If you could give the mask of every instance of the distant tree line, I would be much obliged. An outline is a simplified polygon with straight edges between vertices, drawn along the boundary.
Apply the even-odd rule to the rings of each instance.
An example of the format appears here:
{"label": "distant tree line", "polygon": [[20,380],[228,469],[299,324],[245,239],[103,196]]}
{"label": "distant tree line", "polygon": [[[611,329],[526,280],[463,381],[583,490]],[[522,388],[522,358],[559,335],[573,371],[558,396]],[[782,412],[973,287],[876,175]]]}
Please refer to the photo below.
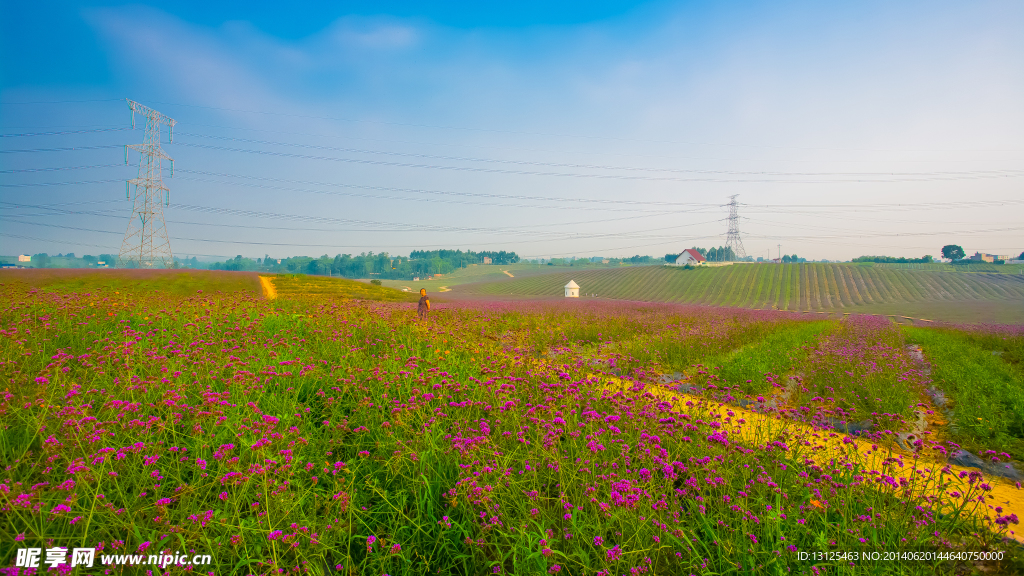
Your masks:
{"label": "distant tree line", "polygon": [[931,263],[935,261],[932,256],[928,255],[919,258],[893,257],[891,256],[863,256],[852,259],[852,262],[894,263]]}
{"label": "distant tree line", "polygon": [[[99,256],[85,255],[78,257],[73,253],[61,254],[51,256],[47,253],[39,253],[31,256],[31,260],[27,265],[31,267],[40,268],[88,268],[102,266],[108,266],[113,267],[116,263],[117,256],[109,254],[100,254]],[[22,267],[27,264],[21,263]]]}
{"label": "distant tree line", "polygon": [[497,251],[483,251],[479,252],[455,250],[443,250],[429,251],[415,250],[410,252],[409,259],[414,260],[429,260],[440,259],[461,265],[470,264],[484,264],[484,258],[491,258],[491,264],[500,265],[506,265],[518,263],[521,259],[515,252]]}
{"label": "distant tree line", "polygon": [[479,252],[455,250],[439,250],[435,251],[412,251],[409,257],[391,255],[386,252],[380,253],[366,252],[358,255],[340,254],[332,258],[326,254],[318,258],[299,256],[274,260],[267,255],[263,258],[245,258],[239,255],[232,259],[212,264],[208,268],[219,270],[258,271],[338,276],[350,278],[403,279],[450,273],[457,269],[484,263],[484,257],[491,258],[491,264],[504,265],[517,263],[521,258],[514,252]]}
{"label": "distant tree line", "polygon": [[659,262],[658,258],[651,256],[634,255],[633,257],[617,258],[587,257],[578,257],[556,258],[544,260],[532,260],[535,262],[552,266],[593,267],[616,266],[646,264],[653,264]]}

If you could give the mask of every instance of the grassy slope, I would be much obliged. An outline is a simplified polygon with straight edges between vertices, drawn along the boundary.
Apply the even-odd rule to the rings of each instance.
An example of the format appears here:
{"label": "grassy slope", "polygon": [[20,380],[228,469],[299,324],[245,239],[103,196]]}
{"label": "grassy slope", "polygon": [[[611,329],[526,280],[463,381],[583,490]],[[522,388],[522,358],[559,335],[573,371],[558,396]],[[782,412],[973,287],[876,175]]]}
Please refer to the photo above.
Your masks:
{"label": "grassy slope", "polygon": [[567,281],[573,279],[581,285],[581,293],[605,298],[797,310],[831,310],[860,313],[897,314],[938,320],[1013,323],[1024,322],[1024,276],[1009,274],[989,274],[903,269],[893,267],[814,263],[810,264],[744,265],[689,270],[660,266],[601,269],[560,270],[546,274],[539,273],[521,278],[500,278],[460,287],[455,291],[466,294],[558,297]]}

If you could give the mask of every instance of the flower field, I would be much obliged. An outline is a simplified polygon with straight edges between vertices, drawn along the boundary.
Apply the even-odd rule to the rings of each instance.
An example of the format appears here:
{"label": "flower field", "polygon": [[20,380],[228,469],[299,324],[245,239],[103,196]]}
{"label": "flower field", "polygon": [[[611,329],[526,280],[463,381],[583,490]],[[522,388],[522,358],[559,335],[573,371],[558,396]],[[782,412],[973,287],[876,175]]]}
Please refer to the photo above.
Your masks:
{"label": "flower field", "polygon": [[[437,303],[424,323],[402,292],[295,277],[273,279],[278,298],[266,299],[254,275],[167,275],[0,276],[0,370],[4,379],[0,416],[0,564],[8,575],[42,573],[14,566],[18,547],[91,547],[107,552],[211,554],[214,574],[891,574],[1015,573],[1024,569],[1017,517],[1024,509],[1018,482],[989,472],[1023,456],[1012,450],[1024,430],[1008,415],[999,431],[950,425],[932,390],[941,385],[951,407],[965,405],[985,382],[955,385],[958,358],[948,346],[1003,347],[1001,355],[966,356],[976,363],[996,362],[1003,387],[989,404],[1010,413],[1016,405],[1021,331],[987,333],[948,329],[909,334],[882,317],[811,321],[787,312],[596,301]],[[983,470],[946,462],[966,442],[989,463]],[[131,567],[67,568],[72,573],[141,573]],[[928,368],[908,351],[911,339],[923,348]]]}

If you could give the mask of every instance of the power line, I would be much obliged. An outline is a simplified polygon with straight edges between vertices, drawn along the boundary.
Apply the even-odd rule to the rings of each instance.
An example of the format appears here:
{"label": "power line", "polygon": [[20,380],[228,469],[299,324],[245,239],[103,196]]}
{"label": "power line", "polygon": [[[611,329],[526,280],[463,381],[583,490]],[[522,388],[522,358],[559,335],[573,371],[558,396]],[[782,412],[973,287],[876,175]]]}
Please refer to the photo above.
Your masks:
{"label": "power line", "polygon": [[292,114],[281,112],[259,111],[166,102],[160,104],[225,111],[309,119],[415,127],[478,132],[506,133],[511,134],[603,140],[708,146],[775,149],[814,150],[893,152],[1020,152],[1020,150],[972,150],[968,149],[926,150],[876,149],[864,148],[812,147],[743,144],[690,141],[679,141],[568,134],[523,131],[499,129],[395,122],[387,121],[324,116]]}
{"label": "power line", "polygon": [[124,148],[124,144],[111,144],[107,145],[95,145],[79,146],[59,147],[24,149],[18,149],[0,150],[0,153],[8,154],[19,153],[36,153],[59,152],[106,149],[117,148]]}
{"label": "power line", "polygon": [[[521,207],[540,207],[550,209],[588,209],[580,204],[598,204],[616,206],[615,210],[623,210],[622,206],[638,205],[659,206],[672,206],[686,208],[722,207],[720,203],[677,202],[537,196],[449,191],[336,183],[316,182],[179,169],[179,173],[210,175],[250,180],[304,184],[312,186],[337,187],[413,193],[427,195],[441,195],[493,199],[527,200],[570,203],[576,206],[543,206],[529,205]],[[745,209],[761,210],[766,213],[823,215],[821,211],[799,211],[798,208],[841,211],[845,214],[858,211],[918,211],[930,209],[987,209],[1004,206],[1014,206],[1024,204],[1024,199],[1005,199],[1001,200],[973,200],[968,204],[956,202],[874,203],[852,204],[766,204],[738,203]],[[26,187],[75,186],[121,182],[120,178],[96,180],[57,182],[0,183],[0,187],[15,188]],[[341,195],[379,199],[406,201],[419,199],[402,197],[346,194],[304,189],[249,185],[255,187],[286,191]],[[243,186],[244,184],[202,179],[185,179],[193,181]],[[109,166],[118,167],[122,165],[115,164]],[[484,204],[490,206],[501,206],[494,204]]]}
{"label": "power line", "polygon": [[8,174],[15,173],[32,173],[41,172],[64,171],[71,170],[94,169],[100,168],[123,167],[123,164],[105,164],[103,165],[90,165],[80,166],[60,167],[38,168],[11,169],[5,170],[0,170],[0,173]]}
{"label": "power line", "polygon": [[132,128],[119,127],[115,128],[100,128],[88,129],[70,130],[43,132],[36,132],[18,133],[0,134],[0,138],[25,137],[47,136],[58,135],[68,135],[90,133],[106,132],[125,131]]}
{"label": "power line", "polygon": [[[495,227],[481,228],[387,222],[336,218],[321,216],[310,216],[265,212],[259,212],[227,208],[176,204],[173,208],[205,213],[272,219],[307,221],[329,224],[374,226],[374,228],[352,230],[325,229],[320,231],[337,232],[458,232],[483,233],[501,233],[531,235],[543,234],[563,236],[566,232],[547,232],[525,229],[539,227],[560,227],[636,219],[647,216],[635,216],[574,222],[560,222],[545,224],[527,225],[520,228]],[[120,218],[121,216],[102,212],[79,210],[71,210],[41,205],[20,204],[9,202],[0,202],[0,204],[15,208],[31,208],[45,210],[64,215],[88,215]],[[169,221],[175,223],[191,225],[254,228],[250,225],[240,226],[216,223]],[[304,228],[297,229],[277,227],[264,227],[264,229],[310,231],[314,229]],[[671,226],[659,228],[646,228],[645,231],[667,229],[683,226],[677,223]],[[722,221],[720,218],[708,221],[685,225],[693,226]],[[32,215],[19,214],[9,217],[23,217]],[[386,226],[393,226],[396,228],[381,228]]]}
{"label": "power line", "polygon": [[873,183],[972,180],[995,178],[1013,178],[1024,176],[1024,171],[993,174],[936,175],[924,177],[876,178],[855,179],[851,178],[839,178],[828,180],[800,180],[733,178],[696,178],[662,177],[613,174],[592,174],[565,172],[549,172],[463,166],[451,166],[432,164],[425,164],[354,158],[309,155],[275,151],[237,148],[190,143],[181,143],[179,145],[209,150],[262,155],[284,158],[348,163],[379,166],[510,175],[564,177],[640,181],[673,182],[737,183],[788,183],[797,184]]}
{"label": "power line", "polygon": [[[375,150],[307,144],[269,141],[243,138],[186,133],[180,133],[181,136],[187,136],[273,146],[291,147],[326,151],[390,156],[479,163],[494,163],[562,168],[653,172],[689,174],[715,174],[757,176],[895,176],[975,175],[995,177],[1024,175],[1024,170],[932,171],[926,172],[805,172],[754,171],[692,169],[667,168],[663,167],[652,168],[631,166],[586,164],[582,163],[564,163],[455,156]],[[204,146],[204,145],[184,143],[178,143],[188,146]],[[241,151],[235,148],[230,151]]]}

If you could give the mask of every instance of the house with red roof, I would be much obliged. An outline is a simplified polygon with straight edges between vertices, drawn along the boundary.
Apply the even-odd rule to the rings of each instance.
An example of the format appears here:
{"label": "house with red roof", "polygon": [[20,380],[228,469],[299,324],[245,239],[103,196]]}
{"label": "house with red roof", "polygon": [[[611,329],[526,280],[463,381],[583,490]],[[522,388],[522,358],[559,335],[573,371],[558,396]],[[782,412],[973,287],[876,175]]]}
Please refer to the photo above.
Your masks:
{"label": "house with red roof", "polygon": [[678,256],[674,262],[670,263],[671,265],[682,266],[688,265],[695,266],[701,265],[707,262],[706,258],[699,253],[696,249],[686,249]]}

